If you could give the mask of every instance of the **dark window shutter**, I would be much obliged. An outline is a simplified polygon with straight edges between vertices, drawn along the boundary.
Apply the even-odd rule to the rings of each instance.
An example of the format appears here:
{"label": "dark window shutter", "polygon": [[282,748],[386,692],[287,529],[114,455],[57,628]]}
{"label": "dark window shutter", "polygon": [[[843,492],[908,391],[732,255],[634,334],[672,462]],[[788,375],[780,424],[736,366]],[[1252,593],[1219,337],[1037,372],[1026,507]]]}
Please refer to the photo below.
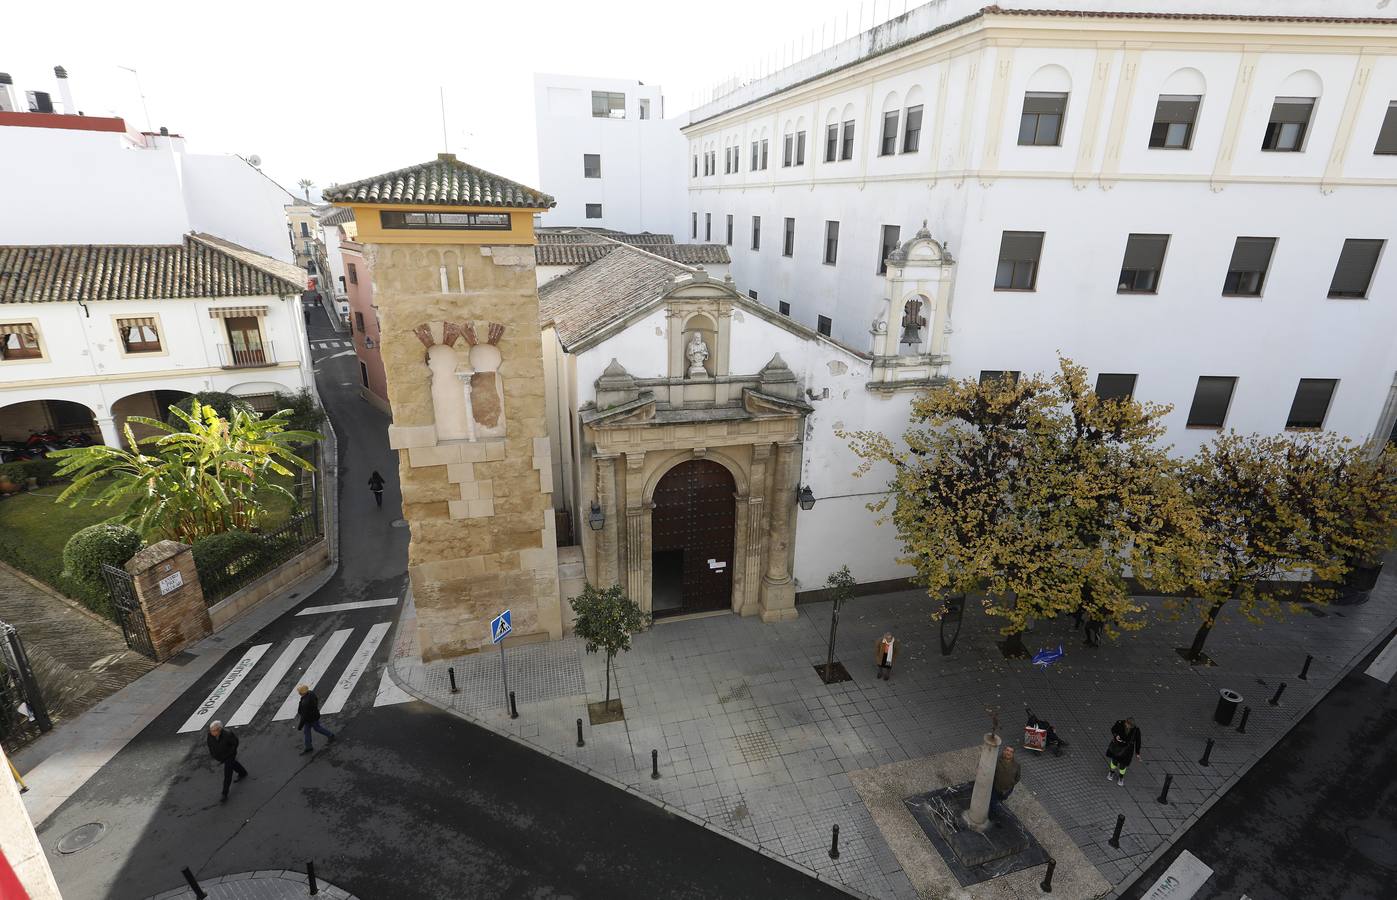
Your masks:
{"label": "dark window shutter", "polygon": [[1196,119],[1200,98],[1196,96],[1170,95],[1160,95],[1154,120],[1157,123],[1193,123]]}
{"label": "dark window shutter", "polygon": [[1347,239],[1344,243],[1329,290],[1331,296],[1339,296],[1362,297],[1366,295],[1384,242],[1380,240],[1360,239]]}
{"label": "dark window shutter", "polygon": [[1220,427],[1224,424],[1236,382],[1236,377],[1200,376],[1187,420],[1188,426],[1199,427]]}
{"label": "dark window shutter", "polygon": [[1310,120],[1315,100],[1310,98],[1277,97],[1274,103],[1269,122],[1280,123],[1307,124]]}
{"label": "dark window shutter", "polygon": [[1027,232],[1007,231],[1003,233],[1000,255],[1000,260],[1028,260],[1037,261],[1040,257],[1043,232]]}
{"label": "dark window shutter", "polygon": [[1229,271],[1263,271],[1268,268],[1276,239],[1269,237],[1238,237],[1229,266]]}
{"label": "dark window shutter", "polygon": [[1061,115],[1065,113],[1067,94],[1057,93],[1027,92],[1025,96],[1023,112],[1027,114],[1052,114]]}
{"label": "dark window shutter", "polygon": [[1098,376],[1095,392],[1098,398],[1102,400],[1119,400],[1132,398],[1137,376],[1136,374],[1103,373]]}
{"label": "dark window shutter", "polygon": [[1286,428],[1318,428],[1322,426],[1337,383],[1337,379],[1300,379],[1288,416],[1286,424]]}
{"label": "dark window shutter", "polygon": [[1169,235],[1131,234],[1128,239],[1122,268],[1130,269],[1161,270]]}
{"label": "dark window shutter", "polygon": [[1397,154],[1397,101],[1393,101],[1389,105],[1379,133],[1374,152],[1381,154]]}

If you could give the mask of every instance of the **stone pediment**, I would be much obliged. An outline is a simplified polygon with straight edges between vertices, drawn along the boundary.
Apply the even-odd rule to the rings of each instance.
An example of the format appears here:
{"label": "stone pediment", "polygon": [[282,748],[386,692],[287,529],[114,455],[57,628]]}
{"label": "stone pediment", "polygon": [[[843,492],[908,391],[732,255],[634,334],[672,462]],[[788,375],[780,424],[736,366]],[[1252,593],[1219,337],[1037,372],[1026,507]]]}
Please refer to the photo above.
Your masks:
{"label": "stone pediment", "polygon": [[742,401],[744,410],[751,415],[757,417],[769,417],[773,416],[798,417],[813,412],[813,407],[801,400],[773,395],[754,388],[745,388],[742,392]]}
{"label": "stone pediment", "polygon": [[656,414],[657,402],[653,392],[646,391],[641,393],[636,399],[601,410],[595,408],[582,410],[581,417],[583,423],[595,427],[605,427],[628,426],[646,424],[654,420]]}

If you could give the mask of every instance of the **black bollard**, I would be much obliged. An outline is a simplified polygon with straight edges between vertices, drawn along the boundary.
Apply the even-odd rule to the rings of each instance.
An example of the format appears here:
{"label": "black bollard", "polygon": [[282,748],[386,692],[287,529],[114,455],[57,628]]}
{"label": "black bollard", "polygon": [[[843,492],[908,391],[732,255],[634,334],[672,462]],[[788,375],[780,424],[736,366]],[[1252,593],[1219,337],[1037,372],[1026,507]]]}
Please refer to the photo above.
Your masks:
{"label": "black bollard", "polygon": [[1172,774],[1166,774],[1162,790],[1157,800],[1161,804],[1167,804],[1169,790],[1172,783]]}
{"label": "black bollard", "polygon": [[1210,766],[1210,755],[1214,745],[1214,739],[1208,738],[1205,746],[1205,750],[1203,756],[1199,761],[1199,765],[1204,766]]}
{"label": "black bollard", "polygon": [[517,707],[514,692],[510,690],[509,697],[510,715],[511,719],[517,719],[518,717]]}
{"label": "black bollard", "polygon": [[313,861],[307,861],[306,866],[308,881],[309,895],[318,895],[319,889],[315,874],[314,864]]}
{"label": "black bollard", "polygon": [[828,854],[831,859],[839,859],[838,841],[839,837],[839,827],[837,824],[832,826],[832,842]]}
{"label": "black bollard", "polygon": [[448,673],[451,693],[458,693],[459,689],[456,682],[454,667],[448,667]]}
{"label": "black bollard", "polygon": [[651,777],[654,781],[660,778],[660,774],[658,768],[658,752],[656,749],[652,749],[652,772]]}
{"label": "black bollard", "polygon": [[1043,880],[1040,884],[1040,890],[1044,893],[1052,893],[1052,878],[1055,870],[1056,864],[1055,858],[1049,857],[1047,861],[1047,869]]}
{"label": "black bollard", "polygon": [[1301,680],[1307,680],[1307,675],[1313,659],[1312,655],[1307,654],[1301,671],[1298,677]]}
{"label": "black bollard", "polygon": [[1108,842],[1111,847],[1118,849],[1120,848],[1120,838],[1125,819],[1124,814],[1118,814],[1116,823],[1113,835]]}
{"label": "black bollard", "polygon": [[1246,733],[1246,727],[1251,710],[1249,706],[1244,706],[1241,719],[1236,732],[1244,734]]}
{"label": "black bollard", "polygon": [[583,735],[583,727],[581,718],[576,719],[577,737],[577,741],[576,746],[580,748],[585,746],[585,741]]}
{"label": "black bollard", "polygon": [[186,866],[182,871],[183,876],[194,893],[196,900],[204,900],[208,895],[201,887],[190,869]]}
{"label": "black bollard", "polygon": [[1279,705],[1281,697],[1285,690],[1287,683],[1283,682],[1282,681],[1273,697],[1268,701],[1269,705],[1275,706]]}

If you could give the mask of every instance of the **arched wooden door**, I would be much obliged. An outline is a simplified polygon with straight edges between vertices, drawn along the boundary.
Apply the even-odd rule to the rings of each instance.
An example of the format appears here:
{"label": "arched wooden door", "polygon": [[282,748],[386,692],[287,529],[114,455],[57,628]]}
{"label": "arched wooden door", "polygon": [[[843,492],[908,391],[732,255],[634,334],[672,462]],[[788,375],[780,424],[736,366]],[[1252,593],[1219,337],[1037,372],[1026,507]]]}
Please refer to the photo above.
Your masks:
{"label": "arched wooden door", "polygon": [[735,484],[732,475],[720,464],[707,460],[691,460],[674,467],[662,477],[654,492],[652,518],[652,613],[657,617],[731,608],[735,517]]}

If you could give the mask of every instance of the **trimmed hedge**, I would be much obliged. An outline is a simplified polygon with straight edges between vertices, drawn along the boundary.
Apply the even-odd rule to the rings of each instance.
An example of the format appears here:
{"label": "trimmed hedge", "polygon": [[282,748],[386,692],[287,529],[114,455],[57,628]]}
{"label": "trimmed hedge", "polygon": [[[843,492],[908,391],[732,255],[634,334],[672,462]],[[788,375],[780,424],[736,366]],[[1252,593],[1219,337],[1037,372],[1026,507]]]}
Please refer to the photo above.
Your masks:
{"label": "trimmed hedge", "polygon": [[124,525],[105,523],[82,528],[71,536],[63,549],[63,569],[59,576],[64,590],[102,614],[112,616],[114,612],[101,568],[103,564],[120,567],[139,551],[144,543],[139,533]]}
{"label": "trimmed hedge", "polygon": [[259,561],[266,549],[266,539],[260,534],[236,530],[210,535],[195,542],[192,546],[194,561],[202,582],[213,581],[226,577],[225,570],[232,564],[240,561],[244,564],[238,568],[245,567],[248,562]]}
{"label": "trimmed hedge", "polygon": [[325,419],[325,411],[316,404],[315,400],[307,388],[294,393],[276,392],[273,396],[275,406],[273,411],[290,410],[291,414],[288,418],[286,426],[287,430],[295,430],[319,432]]}
{"label": "trimmed hedge", "polygon": [[7,477],[22,488],[30,477],[37,478],[40,484],[49,484],[55,481],[53,476],[59,465],[58,460],[42,457],[36,459],[0,464],[0,476]]}

